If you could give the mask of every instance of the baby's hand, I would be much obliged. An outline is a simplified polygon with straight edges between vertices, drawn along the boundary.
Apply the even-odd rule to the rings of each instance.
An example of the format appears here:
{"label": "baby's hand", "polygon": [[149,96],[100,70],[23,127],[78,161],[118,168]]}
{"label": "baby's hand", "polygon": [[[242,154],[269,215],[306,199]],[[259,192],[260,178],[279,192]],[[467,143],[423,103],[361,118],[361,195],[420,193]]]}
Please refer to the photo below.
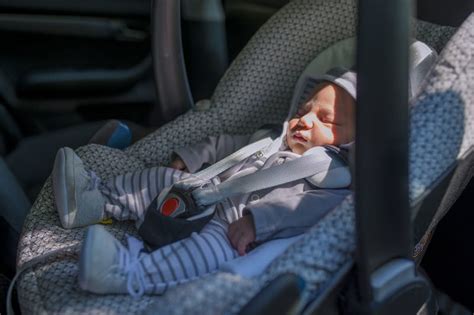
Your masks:
{"label": "baby's hand", "polygon": [[169,167],[179,170],[186,171],[187,169],[185,164],[182,160],[181,158],[177,157],[170,163]]}
{"label": "baby's hand", "polygon": [[252,245],[256,238],[253,217],[252,215],[246,215],[230,224],[228,230],[228,237],[233,247],[238,251],[239,255],[243,256],[246,252],[248,247]]}

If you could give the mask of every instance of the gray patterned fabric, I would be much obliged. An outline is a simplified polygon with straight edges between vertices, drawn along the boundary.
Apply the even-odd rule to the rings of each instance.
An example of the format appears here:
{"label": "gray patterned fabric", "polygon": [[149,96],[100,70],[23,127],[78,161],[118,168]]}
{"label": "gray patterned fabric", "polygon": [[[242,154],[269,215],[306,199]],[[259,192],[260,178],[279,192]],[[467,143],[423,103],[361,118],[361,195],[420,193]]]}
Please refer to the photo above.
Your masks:
{"label": "gray patterned fabric", "polygon": [[462,156],[473,143],[474,137],[474,115],[473,111],[474,91],[474,61],[472,57],[474,53],[474,15],[471,15],[447,47],[431,74],[424,90],[411,110],[410,163],[410,197],[412,201],[419,197],[455,159]]}
{"label": "gray patterned fabric", "polygon": [[[88,167],[104,178],[152,165],[167,163],[170,150],[176,147],[196,142],[207,136],[223,133],[248,133],[265,123],[281,122],[286,116],[294,85],[306,65],[321,51],[337,41],[354,36],[356,7],[354,0],[295,0],[270,19],[252,39],[228,70],[215,91],[210,109],[205,111],[192,110],[171,122],[129,148],[125,152],[96,145],[89,145],[77,151]],[[174,289],[162,297],[144,297],[137,300],[128,296],[116,295],[101,296],[85,293],[77,288],[77,252],[70,251],[26,271],[18,280],[18,293],[23,314],[84,314],[130,314],[140,312],[156,301],[160,313],[234,313],[243,305],[268,281],[281,272],[298,272],[307,282],[305,297],[312,295],[326,283],[343,263],[350,259],[354,244],[352,200],[350,197],[270,266],[264,277],[250,280],[224,274],[213,275]],[[80,243],[83,236],[83,229],[64,230],[60,226],[54,205],[50,180],[47,180],[27,219],[19,247],[18,266],[34,258],[57,249]],[[448,50],[432,74],[432,78],[415,110],[421,121],[411,128],[423,127],[435,120],[419,105],[438,92],[438,103],[445,101],[450,80],[450,65],[457,60],[461,51],[465,54],[474,52],[471,41],[470,51],[457,48]],[[437,27],[425,22],[416,24],[418,38],[439,50],[454,30],[448,27]],[[445,152],[445,148],[441,147],[426,159],[426,146],[416,145],[418,162],[412,159],[411,167],[416,169],[425,162],[437,165],[454,156],[440,156],[438,151]],[[125,233],[136,234],[133,224],[115,222],[107,228],[116,236],[122,239]],[[459,82],[456,92],[472,104],[472,92],[468,96]],[[421,179],[415,188],[428,185],[432,177],[415,176],[414,180]],[[463,43],[473,34],[464,29]],[[460,147],[464,149],[470,140],[466,139]],[[417,133],[413,132],[412,139],[418,141]],[[436,165],[436,170],[444,168]],[[455,105],[453,96],[450,102]]]}
{"label": "gray patterned fabric", "polygon": [[322,0],[297,0],[289,4],[271,18],[253,37],[232,64],[219,83],[211,100],[211,109],[205,112],[189,112],[126,150],[131,154],[143,160],[148,164],[168,163],[169,152],[175,147],[196,142],[207,136],[224,133],[237,134],[250,133],[265,123],[280,123],[285,119],[296,82],[306,66],[320,52],[335,42],[353,36],[355,32],[356,5],[353,0],[332,1]]}
{"label": "gray patterned fabric", "polygon": [[[178,315],[183,314],[236,314],[262,287],[265,282],[252,279],[245,279],[239,276],[225,273],[217,273],[179,287],[174,288],[161,298],[156,299],[155,303],[149,306],[144,313],[149,315],[162,314],[174,314]],[[182,301],[177,304],[176,301]]]}
{"label": "gray patterned fabric", "polygon": [[[411,107],[410,164],[410,201],[414,202],[454,161],[474,145],[474,14],[465,23],[443,52],[439,61],[430,74],[429,79],[425,85],[422,92]],[[330,213],[273,263],[269,267],[263,276],[252,280],[257,291],[278,275],[285,273],[296,273],[305,280],[306,285],[300,307],[304,306],[309,299],[317,295],[343,265],[352,259],[352,254],[355,248],[355,218],[353,200],[351,195],[338,207]],[[189,305],[194,305],[193,311],[197,313],[208,312],[218,314],[223,310],[231,314],[247,303],[241,294],[249,290],[248,279],[244,283],[239,290],[240,285],[234,284],[230,289],[229,284],[216,286],[210,294],[218,293],[222,296],[226,293],[237,297],[230,301],[225,299],[211,302],[204,297],[193,298]],[[166,310],[166,314],[177,314],[191,310],[186,307],[169,309],[164,300],[151,305],[150,310]],[[173,297],[184,298],[198,288],[197,283],[188,287],[174,292]]]}

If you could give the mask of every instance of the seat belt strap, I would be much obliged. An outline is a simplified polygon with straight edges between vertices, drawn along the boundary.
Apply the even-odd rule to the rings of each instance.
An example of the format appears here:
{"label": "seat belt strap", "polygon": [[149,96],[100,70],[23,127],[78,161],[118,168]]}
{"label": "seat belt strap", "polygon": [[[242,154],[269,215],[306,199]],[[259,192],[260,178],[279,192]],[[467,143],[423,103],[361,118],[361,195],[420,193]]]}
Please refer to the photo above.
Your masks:
{"label": "seat belt strap", "polygon": [[248,145],[240,149],[223,159],[203,170],[194,174],[193,176],[205,181],[209,180],[220,174],[231,167],[244,160],[256,153],[265,149],[271,145],[273,141],[270,137],[268,137]]}
{"label": "seat belt strap", "polygon": [[332,159],[318,159],[312,154],[301,157],[280,165],[258,171],[254,173],[231,180],[226,181],[220,184],[201,188],[192,192],[193,198],[198,206],[205,206],[214,204],[227,198],[233,196],[247,193],[280,185],[314,175],[322,172],[326,172],[331,169]]}

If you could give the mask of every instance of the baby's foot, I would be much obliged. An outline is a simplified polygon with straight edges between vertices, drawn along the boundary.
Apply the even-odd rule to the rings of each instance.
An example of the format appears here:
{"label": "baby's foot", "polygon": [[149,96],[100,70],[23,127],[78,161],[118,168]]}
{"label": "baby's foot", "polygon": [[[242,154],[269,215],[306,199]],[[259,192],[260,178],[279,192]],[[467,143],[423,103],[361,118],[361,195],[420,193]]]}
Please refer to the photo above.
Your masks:
{"label": "baby's foot", "polygon": [[60,148],[56,156],[52,176],[55,199],[58,212],[61,223],[64,228],[72,228],[84,226],[100,222],[104,217],[105,198],[99,190],[98,185],[100,181],[98,177],[91,171],[86,170],[82,161],[74,152],[71,148]]}
{"label": "baby's foot", "polygon": [[84,290],[99,294],[122,294],[129,293],[134,296],[139,296],[149,291],[145,289],[151,285],[146,284],[143,268],[139,261],[139,255],[143,247],[143,243],[133,238],[129,237],[129,249],[125,248],[122,244],[101,225],[94,225],[87,229],[86,235],[80,255],[79,270],[79,286]]}

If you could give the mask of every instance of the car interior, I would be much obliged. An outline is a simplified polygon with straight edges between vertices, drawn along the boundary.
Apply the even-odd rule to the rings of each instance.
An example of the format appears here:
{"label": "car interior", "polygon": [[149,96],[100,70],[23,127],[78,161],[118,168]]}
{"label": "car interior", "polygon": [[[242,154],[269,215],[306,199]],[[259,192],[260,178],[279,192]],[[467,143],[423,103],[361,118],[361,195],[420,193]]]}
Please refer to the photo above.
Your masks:
{"label": "car interior", "polygon": [[[51,0],[35,1],[28,0],[12,1],[0,0],[0,33],[3,43],[0,53],[0,236],[4,246],[0,269],[1,314],[6,312],[8,303],[13,303],[14,313],[59,313],[114,312],[185,313],[186,308],[171,308],[170,299],[184,297],[198,286],[206,293],[248,291],[230,312],[227,308],[230,302],[195,300],[193,312],[230,313],[350,313],[365,307],[352,302],[364,295],[358,275],[362,273],[353,260],[340,262],[341,269],[314,281],[319,272],[303,276],[281,271],[286,269],[275,263],[271,280],[260,281],[236,280],[220,274],[211,279],[201,280],[161,299],[146,298],[132,302],[119,296],[102,299],[70,289],[76,271],[77,243],[82,237],[82,230],[64,233],[53,218],[50,175],[57,149],[66,146],[77,149],[81,157],[105,176],[167,161],[169,150],[180,141],[191,143],[209,134],[251,132],[263,121],[258,115],[270,117],[264,123],[280,121],[297,78],[306,64],[331,44],[354,35],[353,29],[323,38],[319,47],[297,60],[302,64],[288,75],[288,80],[264,75],[243,83],[245,70],[251,74],[263,64],[283,59],[272,59],[274,51],[261,49],[267,36],[287,42],[293,40],[287,19],[299,19],[296,13],[308,8],[318,16],[349,4],[332,4],[335,0],[211,0],[153,1],[109,0],[72,2]],[[470,292],[474,291],[473,255],[468,246],[474,186],[473,181],[472,143],[459,159],[458,168],[449,166],[411,205],[419,215],[411,219],[415,225],[415,255],[418,291],[406,291],[399,303],[414,303],[407,295],[425,298],[425,314],[471,314],[474,310],[474,304]],[[433,25],[445,26],[425,37],[439,53],[458,28],[469,33],[464,24],[474,10],[474,3],[468,0],[436,1],[421,0],[411,5],[416,19],[429,23],[418,26],[421,33]],[[269,78],[269,84],[281,84],[280,102],[274,112],[259,108],[259,102],[269,102],[260,94],[238,95],[252,89],[252,82],[262,82]],[[126,233],[136,234],[131,224],[115,224],[110,229],[120,238]],[[16,290],[8,302],[7,292],[16,272],[26,266],[31,269],[23,271],[16,281]],[[349,19],[355,9],[343,9],[338,18],[343,25]],[[243,102],[254,108],[254,116],[240,113]],[[225,114],[232,117],[222,126],[211,121]],[[473,62],[467,64],[463,78],[472,79]],[[169,140],[182,126],[186,126],[187,134]],[[466,35],[472,54],[474,37],[472,33]],[[345,211],[353,206],[350,200],[340,207]],[[472,89],[474,82],[468,81],[464,85]],[[223,98],[237,100],[219,104]],[[105,163],[114,166],[109,170],[104,169]],[[437,88],[433,78],[430,87]],[[315,12],[320,5],[323,13]]]}

